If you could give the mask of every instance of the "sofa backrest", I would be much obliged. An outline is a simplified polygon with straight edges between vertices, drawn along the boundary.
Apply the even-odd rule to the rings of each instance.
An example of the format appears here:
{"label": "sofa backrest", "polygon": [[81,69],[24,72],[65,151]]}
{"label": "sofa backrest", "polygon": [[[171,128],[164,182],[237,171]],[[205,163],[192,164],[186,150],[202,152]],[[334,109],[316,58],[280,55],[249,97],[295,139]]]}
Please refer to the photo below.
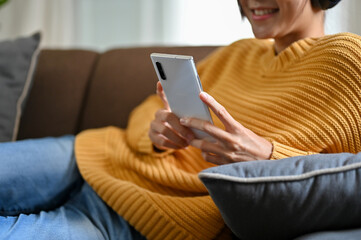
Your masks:
{"label": "sofa backrest", "polygon": [[67,134],[76,134],[85,129],[102,127],[111,125],[121,127],[126,127],[129,114],[133,108],[139,104],[149,95],[155,93],[155,89],[157,78],[149,57],[150,53],[154,52],[175,54],[192,55],[196,62],[202,59],[217,47],[203,47],[147,47],[114,49],[101,54],[93,51],[77,50],[43,50],[40,54],[32,88],[28,97],[26,107],[21,120],[18,139],[35,138],[50,136],[59,136]]}

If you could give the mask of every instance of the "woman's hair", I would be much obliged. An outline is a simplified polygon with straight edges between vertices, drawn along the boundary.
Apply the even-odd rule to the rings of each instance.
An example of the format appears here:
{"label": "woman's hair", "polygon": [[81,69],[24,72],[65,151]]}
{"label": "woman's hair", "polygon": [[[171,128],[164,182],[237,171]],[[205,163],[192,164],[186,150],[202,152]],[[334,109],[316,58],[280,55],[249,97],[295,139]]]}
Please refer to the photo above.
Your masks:
{"label": "woman's hair", "polygon": [[326,10],[333,7],[338,4],[341,0],[311,0],[311,4],[312,2],[313,7],[323,9],[321,10]]}
{"label": "woman's hair", "polygon": [[[341,0],[311,0],[311,3],[314,8],[318,8],[324,10],[326,10],[331,8],[337,5]],[[239,0],[237,0],[242,17],[243,19],[245,16],[240,3]]]}

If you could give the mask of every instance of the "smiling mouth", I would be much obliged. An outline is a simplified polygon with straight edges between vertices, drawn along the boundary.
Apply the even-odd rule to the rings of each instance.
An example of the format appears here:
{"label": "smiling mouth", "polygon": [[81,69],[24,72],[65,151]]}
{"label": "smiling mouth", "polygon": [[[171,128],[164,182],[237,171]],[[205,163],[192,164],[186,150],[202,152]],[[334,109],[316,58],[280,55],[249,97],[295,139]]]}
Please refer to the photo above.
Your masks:
{"label": "smiling mouth", "polygon": [[279,11],[279,9],[253,9],[251,10],[254,16],[265,16],[273,14]]}

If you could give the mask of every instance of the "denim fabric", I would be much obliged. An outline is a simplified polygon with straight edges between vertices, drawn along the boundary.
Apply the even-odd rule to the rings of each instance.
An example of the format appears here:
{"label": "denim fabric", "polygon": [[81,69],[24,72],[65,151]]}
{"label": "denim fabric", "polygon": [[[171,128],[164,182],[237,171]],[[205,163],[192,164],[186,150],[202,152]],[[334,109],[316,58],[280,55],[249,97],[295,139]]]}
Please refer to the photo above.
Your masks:
{"label": "denim fabric", "polygon": [[82,180],[76,165],[73,148],[74,136],[64,136],[66,137],[19,141],[12,143],[0,143],[0,239],[14,240],[19,239],[52,239],[56,240],[71,239],[146,239],[101,200],[88,184]]}

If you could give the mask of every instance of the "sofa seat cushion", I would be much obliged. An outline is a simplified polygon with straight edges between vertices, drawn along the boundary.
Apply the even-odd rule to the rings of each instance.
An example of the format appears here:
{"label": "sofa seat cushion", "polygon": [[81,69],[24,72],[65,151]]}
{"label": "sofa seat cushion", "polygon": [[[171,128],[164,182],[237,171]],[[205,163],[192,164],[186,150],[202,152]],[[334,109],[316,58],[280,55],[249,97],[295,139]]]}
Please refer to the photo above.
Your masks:
{"label": "sofa seat cushion", "polygon": [[256,161],[224,165],[204,170],[198,175],[207,188],[212,198],[219,209],[226,223],[235,234],[242,239],[292,239],[304,234],[320,231],[356,228],[361,226],[361,153],[357,154],[342,153],[340,154],[321,154],[297,157],[273,161]]}

